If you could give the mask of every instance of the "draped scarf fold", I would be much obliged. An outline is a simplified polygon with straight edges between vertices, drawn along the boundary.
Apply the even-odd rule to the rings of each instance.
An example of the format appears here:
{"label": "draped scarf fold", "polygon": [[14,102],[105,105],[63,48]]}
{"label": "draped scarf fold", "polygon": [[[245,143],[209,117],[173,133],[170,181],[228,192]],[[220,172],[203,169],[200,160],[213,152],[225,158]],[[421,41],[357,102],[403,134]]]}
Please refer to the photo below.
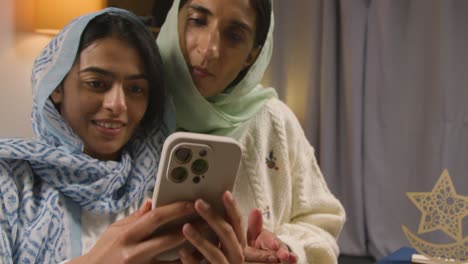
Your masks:
{"label": "draped scarf fold", "polygon": [[34,263],[38,262],[51,263],[70,258],[71,239],[67,236],[66,209],[60,198],[65,197],[88,211],[98,214],[111,214],[120,212],[136,202],[141,201],[147,191],[151,191],[154,185],[162,145],[168,134],[174,130],[175,124],[172,103],[168,102],[165,108],[165,115],[161,126],[146,134],[138,134],[131,139],[122,152],[121,161],[100,161],[83,154],[83,142],[65,122],[49,99],[50,95],[64,78],[73,65],[83,31],[92,19],[104,13],[115,13],[141,23],[136,16],[127,11],[115,8],[108,8],[103,10],[77,18],[64,28],[44,49],[34,63],[32,72],[33,104],[31,120],[36,139],[0,139],[0,198],[3,203],[0,212],[0,258],[20,263]]}

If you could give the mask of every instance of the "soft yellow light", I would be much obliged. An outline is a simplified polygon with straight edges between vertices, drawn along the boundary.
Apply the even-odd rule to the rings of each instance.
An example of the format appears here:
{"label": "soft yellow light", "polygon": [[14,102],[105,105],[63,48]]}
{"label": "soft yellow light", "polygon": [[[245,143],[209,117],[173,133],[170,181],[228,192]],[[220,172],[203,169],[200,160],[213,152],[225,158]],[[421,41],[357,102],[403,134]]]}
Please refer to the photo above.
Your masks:
{"label": "soft yellow light", "polygon": [[35,0],[34,7],[34,17],[33,26],[36,32],[50,34],[55,34],[75,18],[81,15],[102,9],[104,6],[104,0]]}

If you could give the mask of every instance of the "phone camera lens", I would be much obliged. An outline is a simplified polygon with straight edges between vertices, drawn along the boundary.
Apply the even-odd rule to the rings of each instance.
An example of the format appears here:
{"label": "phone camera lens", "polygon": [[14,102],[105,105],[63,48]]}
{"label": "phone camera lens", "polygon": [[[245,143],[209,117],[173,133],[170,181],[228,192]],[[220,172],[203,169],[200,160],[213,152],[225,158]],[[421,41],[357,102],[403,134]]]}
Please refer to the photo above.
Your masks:
{"label": "phone camera lens", "polygon": [[181,147],[183,148],[181,148],[177,149],[175,153],[175,157],[178,162],[182,163],[186,163],[191,159],[192,153],[190,149]]}
{"label": "phone camera lens", "polygon": [[206,160],[202,159],[196,159],[192,164],[191,168],[193,173],[199,175],[203,174],[204,173],[208,170],[208,163]]}
{"label": "phone camera lens", "polygon": [[204,157],[207,155],[207,150],[203,149],[204,150],[200,150],[199,155],[199,156]]}
{"label": "phone camera lens", "polygon": [[199,176],[195,176],[192,180],[194,184],[196,184],[200,183],[201,180]]}
{"label": "phone camera lens", "polygon": [[187,169],[186,169],[183,167],[177,167],[173,169],[170,175],[171,176],[171,180],[176,183],[180,183],[186,180],[188,176],[188,174]]}

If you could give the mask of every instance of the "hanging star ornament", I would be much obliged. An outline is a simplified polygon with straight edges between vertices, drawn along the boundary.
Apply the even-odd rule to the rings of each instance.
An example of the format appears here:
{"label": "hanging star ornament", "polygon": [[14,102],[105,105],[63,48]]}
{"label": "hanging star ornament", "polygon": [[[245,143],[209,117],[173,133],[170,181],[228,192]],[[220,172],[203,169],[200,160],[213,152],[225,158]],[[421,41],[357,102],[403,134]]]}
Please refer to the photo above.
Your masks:
{"label": "hanging star ornament", "polygon": [[455,240],[455,242],[450,244],[436,244],[425,241],[413,234],[407,227],[403,226],[403,231],[413,247],[421,254],[438,262],[433,263],[463,263],[468,260],[468,237],[463,238],[463,221],[464,217],[468,216],[468,197],[457,194],[454,185],[446,168],[437,182],[431,192],[408,192],[407,196],[415,205],[420,210],[422,214],[418,230],[418,234],[422,234],[438,230],[442,231]]}

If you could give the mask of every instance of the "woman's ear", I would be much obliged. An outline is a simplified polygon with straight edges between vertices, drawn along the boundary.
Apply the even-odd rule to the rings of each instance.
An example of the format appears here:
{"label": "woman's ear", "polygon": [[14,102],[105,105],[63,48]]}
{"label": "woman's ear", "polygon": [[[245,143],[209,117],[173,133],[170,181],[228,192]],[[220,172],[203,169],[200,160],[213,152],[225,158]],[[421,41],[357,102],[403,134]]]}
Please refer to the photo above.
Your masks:
{"label": "woman's ear", "polygon": [[258,47],[253,48],[249,54],[244,64],[244,69],[245,69],[253,64],[256,60],[260,52],[262,47],[260,46],[256,46]]}
{"label": "woman's ear", "polygon": [[62,103],[63,97],[63,84],[61,83],[52,93],[50,96],[54,104],[58,104]]}

